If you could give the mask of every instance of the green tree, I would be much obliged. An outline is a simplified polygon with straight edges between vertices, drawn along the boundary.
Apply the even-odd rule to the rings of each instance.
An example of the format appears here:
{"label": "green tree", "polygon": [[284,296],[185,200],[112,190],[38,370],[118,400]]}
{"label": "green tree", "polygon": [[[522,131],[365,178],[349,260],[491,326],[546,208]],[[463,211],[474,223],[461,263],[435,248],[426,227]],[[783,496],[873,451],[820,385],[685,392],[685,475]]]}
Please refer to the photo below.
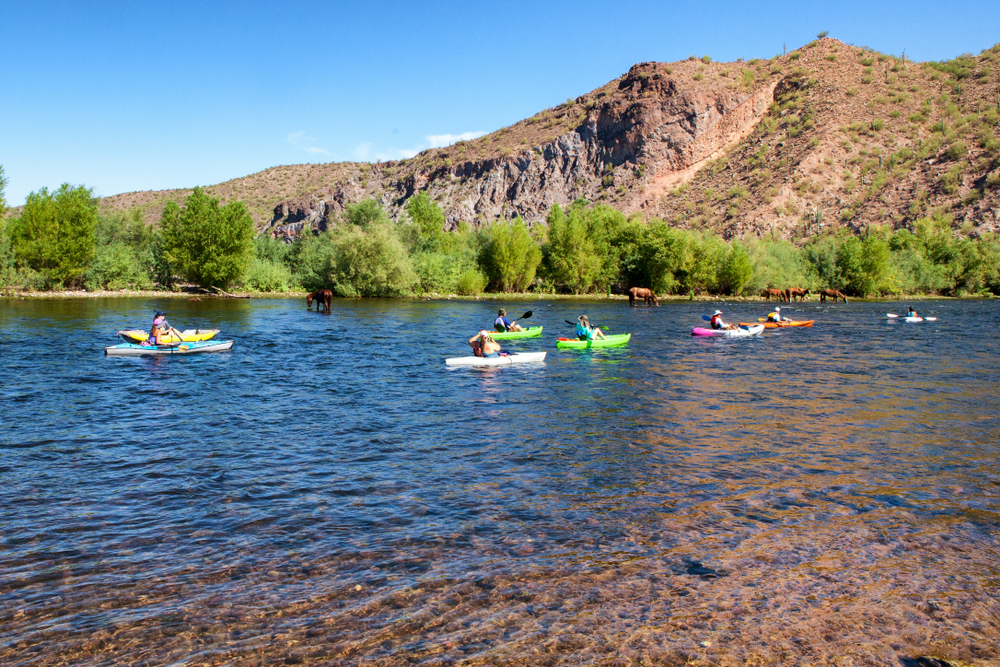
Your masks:
{"label": "green tree", "polygon": [[81,278],[94,257],[97,220],[97,206],[90,189],[64,184],[53,194],[45,188],[30,194],[20,216],[11,223],[9,233],[18,264],[43,274],[49,283],[55,285],[66,285]]}
{"label": "green tree", "polygon": [[5,189],[9,181],[8,180],[5,175],[4,170],[2,165],[0,165],[0,222],[5,217],[7,208],[5,197]]}
{"label": "green tree", "polygon": [[524,291],[534,280],[536,271],[541,259],[541,251],[522,220],[519,216],[516,220],[509,222],[498,222],[489,227],[484,234],[484,243],[481,261],[492,285],[501,292]]}
{"label": "green tree", "polygon": [[891,253],[887,242],[877,234],[871,234],[864,239],[851,235],[838,249],[836,262],[845,290],[849,293],[863,297],[872,294],[876,294],[881,291],[891,289],[892,267],[890,263]]}
{"label": "green tree", "polygon": [[166,205],[161,218],[163,256],[172,268],[185,278],[203,287],[215,287],[224,288],[242,279],[249,267],[254,256],[254,230],[252,218],[242,202],[234,201],[221,207],[218,199],[208,196],[200,187],[196,187],[182,208],[172,201]]}
{"label": "green tree", "polygon": [[601,257],[598,253],[588,225],[587,212],[580,208],[571,208],[568,217],[558,205],[553,205],[548,216],[548,240],[543,246],[543,264],[545,276],[556,285],[562,286],[577,294],[588,292],[600,276],[602,265]]}
{"label": "green tree", "polygon": [[727,294],[740,295],[753,279],[753,266],[748,253],[744,246],[738,242],[733,243],[720,269],[718,280],[719,287]]}
{"label": "green tree", "polygon": [[346,220],[349,224],[358,226],[365,229],[374,224],[380,224],[388,222],[388,218],[375,199],[368,199],[358,203],[347,205],[345,216]]}
{"label": "green tree", "polygon": [[419,250],[428,251],[439,251],[445,235],[444,228],[446,220],[443,212],[439,205],[428,197],[425,192],[420,192],[407,201],[405,209],[411,220],[417,228],[421,242]]}

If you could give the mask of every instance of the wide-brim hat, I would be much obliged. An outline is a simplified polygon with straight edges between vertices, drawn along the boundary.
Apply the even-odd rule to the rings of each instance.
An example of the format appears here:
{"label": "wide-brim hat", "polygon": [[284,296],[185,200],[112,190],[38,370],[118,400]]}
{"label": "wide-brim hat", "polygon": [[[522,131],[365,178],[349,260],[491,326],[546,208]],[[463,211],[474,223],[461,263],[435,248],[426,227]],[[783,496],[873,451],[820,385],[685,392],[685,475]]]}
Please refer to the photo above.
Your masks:
{"label": "wide-brim hat", "polygon": [[716,309],[713,314],[714,315],[718,315],[722,314],[722,311],[717,309]]}

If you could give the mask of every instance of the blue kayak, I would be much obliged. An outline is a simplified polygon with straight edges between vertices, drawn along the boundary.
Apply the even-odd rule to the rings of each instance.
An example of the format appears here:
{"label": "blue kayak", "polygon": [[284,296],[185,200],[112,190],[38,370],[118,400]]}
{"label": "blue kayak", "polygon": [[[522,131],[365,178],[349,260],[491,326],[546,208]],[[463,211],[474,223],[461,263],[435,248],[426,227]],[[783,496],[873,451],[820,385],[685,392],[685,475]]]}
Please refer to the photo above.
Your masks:
{"label": "blue kayak", "polygon": [[105,355],[110,356],[134,356],[157,355],[189,354],[203,352],[214,352],[228,350],[233,346],[234,341],[211,341],[184,342],[179,344],[163,345],[151,345],[147,346],[130,343],[123,343],[105,348]]}

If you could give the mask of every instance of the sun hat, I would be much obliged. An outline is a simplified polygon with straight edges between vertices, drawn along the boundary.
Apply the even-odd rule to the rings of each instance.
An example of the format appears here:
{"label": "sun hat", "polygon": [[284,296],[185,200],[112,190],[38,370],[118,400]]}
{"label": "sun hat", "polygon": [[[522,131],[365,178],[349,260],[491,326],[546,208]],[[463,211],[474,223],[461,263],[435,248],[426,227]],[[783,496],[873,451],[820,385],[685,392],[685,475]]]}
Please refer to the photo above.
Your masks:
{"label": "sun hat", "polygon": [[777,307],[776,305],[775,310],[776,311],[780,311],[780,307]]}
{"label": "sun hat", "polygon": [[480,330],[479,335],[479,337],[483,339],[491,337],[488,331],[484,330]]}
{"label": "sun hat", "polygon": [[503,316],[507,315],[505,309],[501,308],[498,312],[498,315]]}
{"label": "sun hat", "polygon": [[581,315],[578,317],[578,321],[582,323],[588,323],[589,321],[587,315]]}
{"label": "sun hat", "polygon": [[716,309],[713,314],[714,315],[718,315],[722,314],[722,311],[717,309]]}

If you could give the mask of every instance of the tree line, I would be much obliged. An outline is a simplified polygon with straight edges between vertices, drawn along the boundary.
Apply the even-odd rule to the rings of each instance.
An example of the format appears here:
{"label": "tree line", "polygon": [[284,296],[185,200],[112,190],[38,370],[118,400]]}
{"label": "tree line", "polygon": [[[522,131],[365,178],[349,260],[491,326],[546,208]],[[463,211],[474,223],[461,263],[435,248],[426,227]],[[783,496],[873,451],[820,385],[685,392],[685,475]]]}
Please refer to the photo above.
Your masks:
{"label": "tree line", "polygon": [[183,204],[167,203],[157,224],[146,224],[139,211],[101,213],[90,189],[66,184],[51,192],[44,188],[31,194],[17,217],[3,217],[3,172],[0,166],[0,287],[30,289],[86,288],[90,290],[170,289],[182,283],[265,292],[330,289],[340,297],[398,297],[431,293],[474,295],[484,292],[619,293],[633,286],[649,287],[661,295],[742,295],[772,287],[833,288],[860,297],[900,294],[963,295],[1000,294],[1000,242],[993,236],[969,238],[954,234],[952,220],[942,212],[917,220],[912,229],[873,228],[861,236],[846,230],[813,237],[801,246],[782,240],[749,239],[728,241],[710,232],[681,230],[661,220],[628,216],[608,206],[579,201],[567,207],[552,205],[545,225],[528,226],[522,219],[500,221],[475,229],[464,223],[447,232],[443,210],[423,192],[409,199],[400,221],[393,222],[374,199],[352,204],[320,234],[305,234],[290,243],[255,234],[252,218],[243,202],[223,204],[197,187]]}

